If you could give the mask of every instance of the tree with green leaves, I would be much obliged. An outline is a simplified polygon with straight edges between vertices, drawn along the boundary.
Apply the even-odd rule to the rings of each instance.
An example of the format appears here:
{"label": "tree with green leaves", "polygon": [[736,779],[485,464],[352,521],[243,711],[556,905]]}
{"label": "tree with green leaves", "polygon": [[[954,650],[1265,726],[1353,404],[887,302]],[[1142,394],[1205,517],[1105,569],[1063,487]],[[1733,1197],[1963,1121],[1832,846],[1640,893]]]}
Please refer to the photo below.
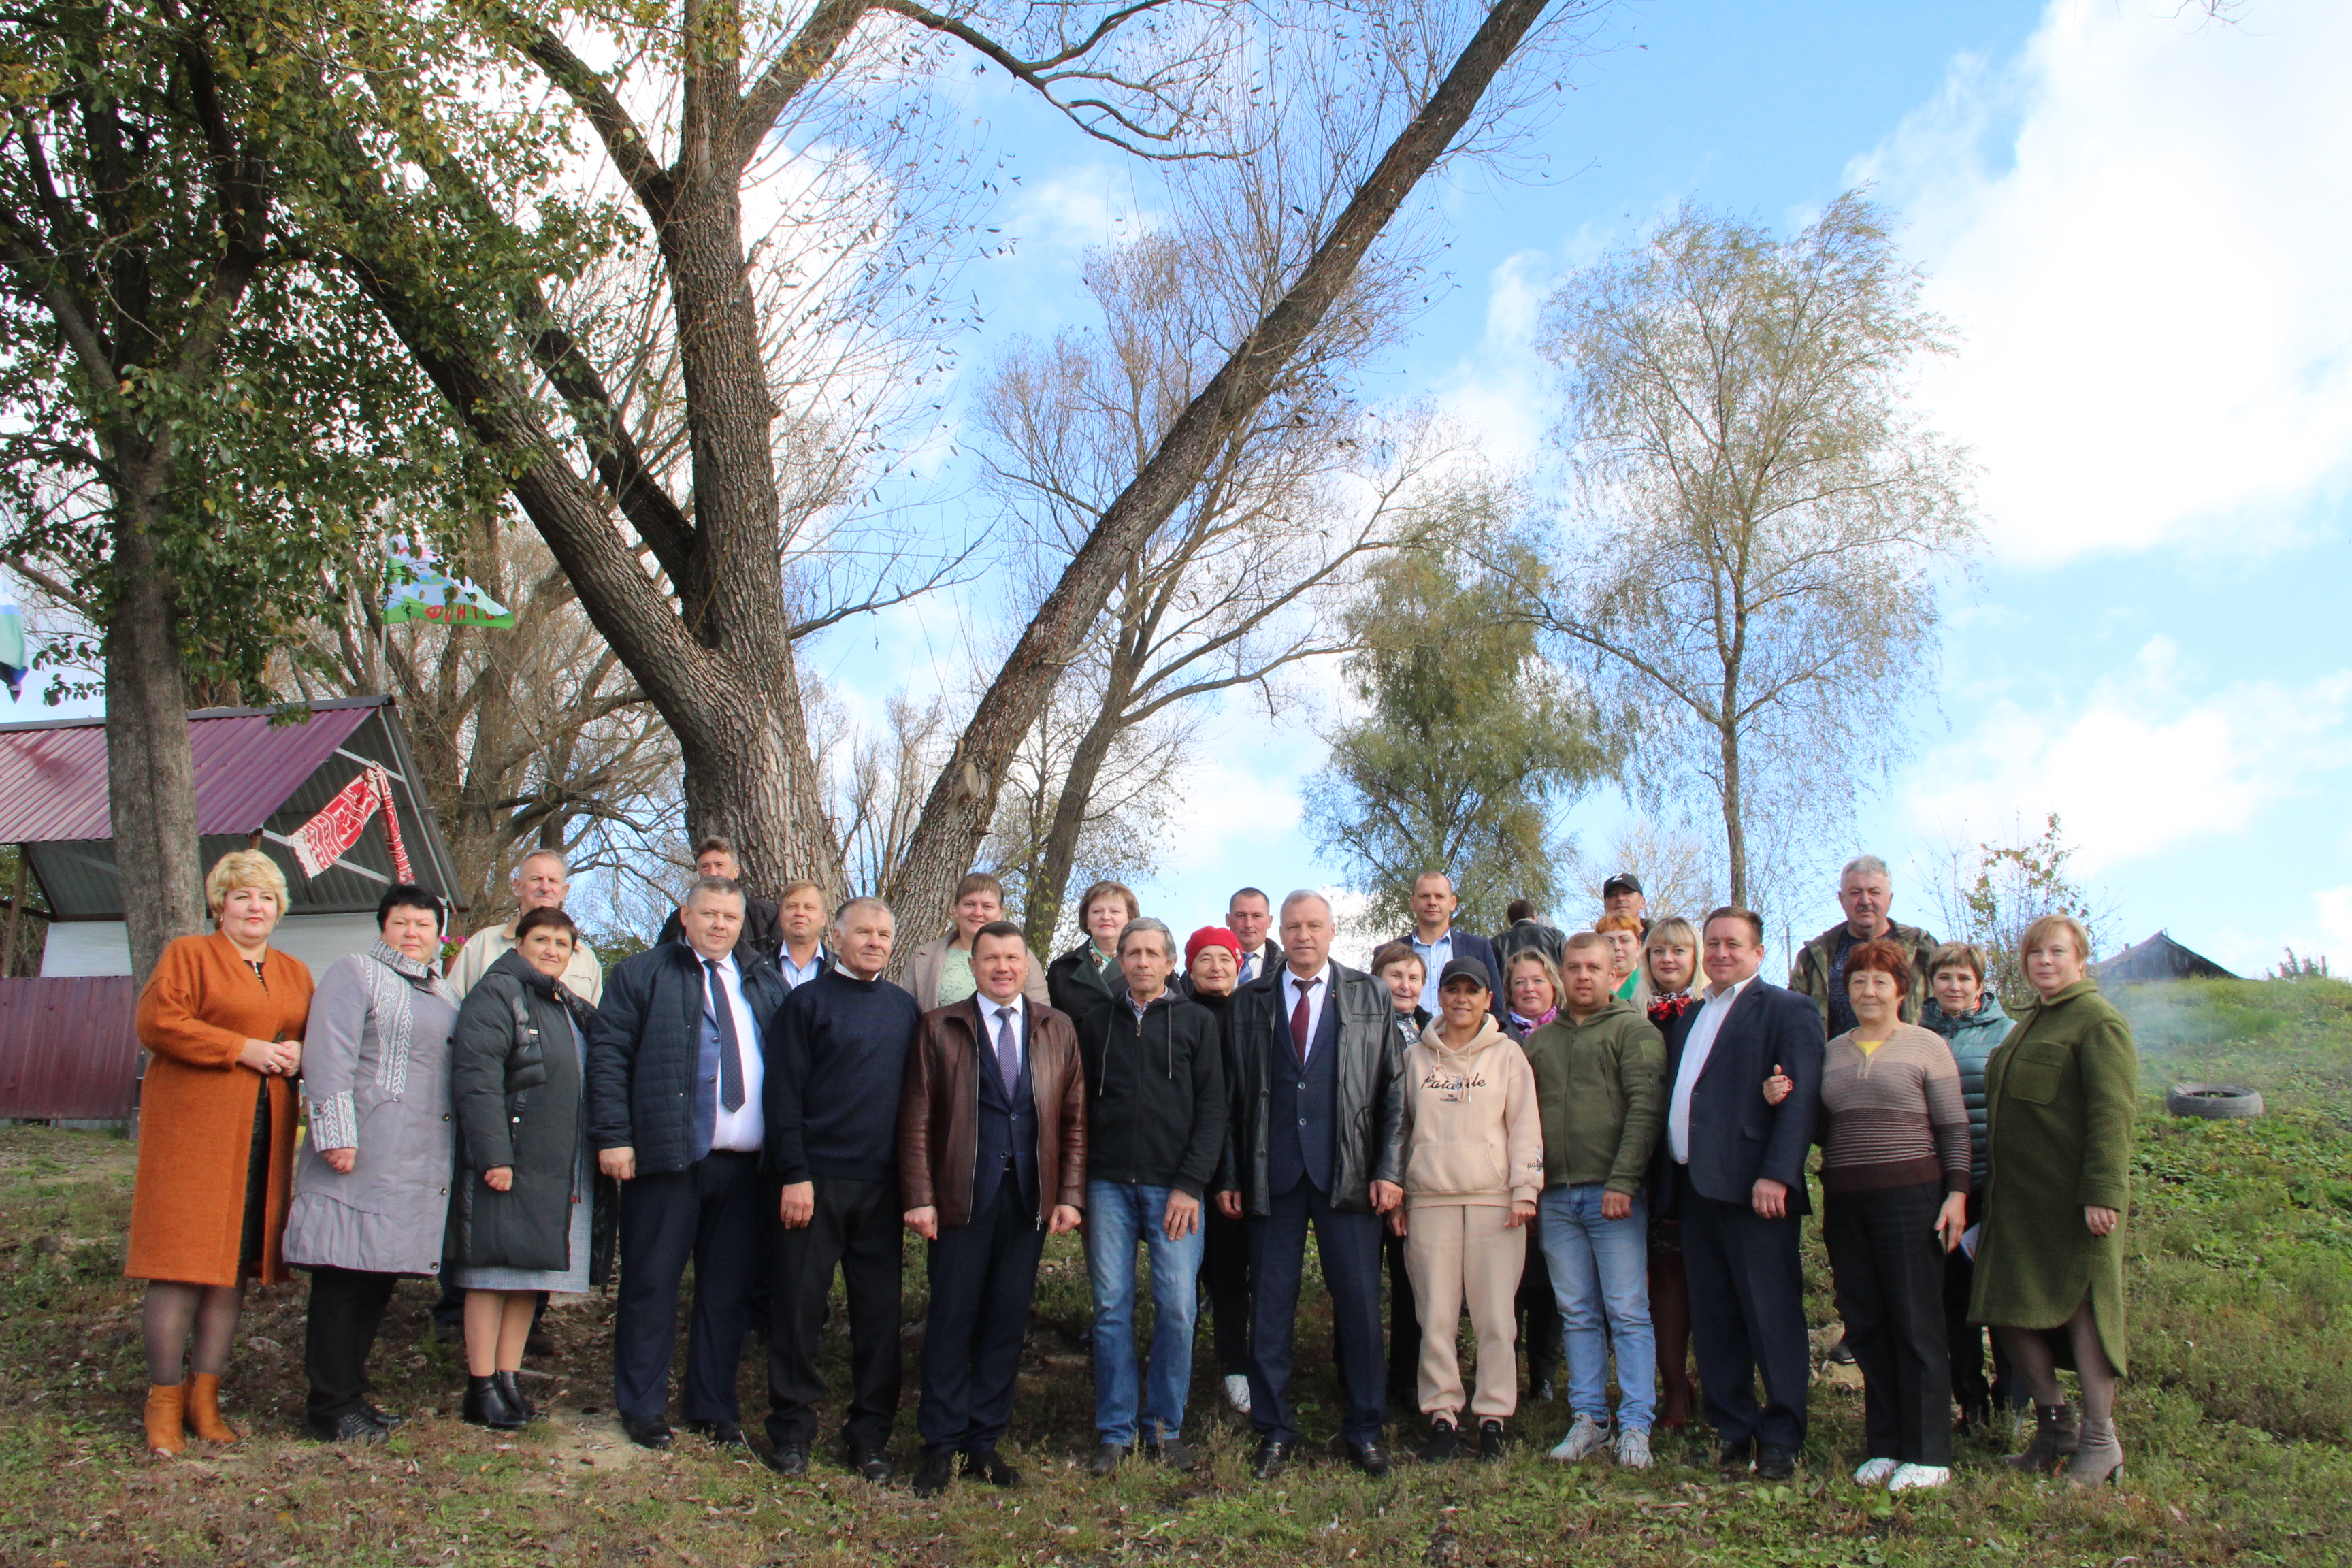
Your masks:
{"label": "tree with green leaves", "polygon": [[1941,580],[1963,563],[1978,540],[1966,456],[1923,425],[1908,403],[1911,378],[1922,358],[1948,351],[1948,326],[1919,305],[1920,276],[1897,255],[1885,213],[1852,192],[1792,237],[1685,206],[1642,242],[1575,274],[1550,300],[1549,353],[1569,379],[1568,451],[1578,482],[1547,592],[1528,601],[1556,652],[1635,723],[1636,793],[1651,806],[1703,801],[1722,826],[1728,898],[1749,905],[1787,888],[1801,862],[1850,818],[1858,787],[1905,751],[1912,721],[1932,697]]}
{"label": "tree with green leaves", "polygon": [[266,661],[334,591],[326,564],[362,547],[389,507],[427,511],[458,493],[470,464],[438,408],[349,281],[308,253],[288,195],[320,174],[317,118],[306,83],[321,15],[302,0],[237,0],[187,9],[172,0],[32,0],[0,17],[0,562],[91,628],[86,645],[50,652],[102,668],[113,833],[135,973],[145,974],[169,940],[205,926],[186,712],[190,682],[256,691]]}
{"label": "tree with green leaves", "polygon": [[1547,909],[1558,902],[1573,850],[1559,826],[1565,812],[1588,787],[1614,773],[1618,753],[1591,701],[1541,658],[1534,627],[1520,612],[1521,578],[1541,570],[1523,549],[1507,545],[1470,551],[1411,549],[1371,568],[1367,591],[1348,615],[1347,629],[1362,646],[1343,667],[1361,714],[1329,732],[1330,761],[1307,788],[1307,823],[1319,844],[1349,864],[1352,884],[1368,897],[1368,917],[1389,927],[1410,924],[1412,884],[1425,870],[1446,871],[1461,901],[1454,920],[1467,930],[1500,930],[1507,903],[1522,896]]}
{"label": "tree with green leaves", "polygon": [[2093,957],[2109,945],[2113,910],[2100,907],[2094,892],[2071,868],[2075,847],[2063,842],[2059,816],[2052,813],[2040,835],[2027,837],[2021,825],[2014,830],[2019,843],[1979,842],[1970,853],[1949,852],[1939,868],[1937,889],[1946,928],[1953,940],[1975,943],[1989,954],[1987,983],[2013,1015],[2039,999],[2022,970],[2022,938],[2033,922],[2048,915],[2070,915],[2082,922],[2092,938]]}

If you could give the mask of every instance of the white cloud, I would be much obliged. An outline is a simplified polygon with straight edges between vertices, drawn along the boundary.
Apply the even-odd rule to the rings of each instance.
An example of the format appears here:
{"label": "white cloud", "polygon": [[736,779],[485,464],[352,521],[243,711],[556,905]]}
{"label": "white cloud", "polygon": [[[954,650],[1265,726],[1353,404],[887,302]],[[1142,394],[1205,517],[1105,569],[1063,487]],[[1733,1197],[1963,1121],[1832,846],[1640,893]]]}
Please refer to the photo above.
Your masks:
{"label": "white cloud", "polygon": [[2338,672],[2296,686],[2262,679],[2212,687],[2192,699],[2184,689],[2200,684],[2168,638],[2156,637],[2119,674],[2096,681],[2079,702],[2053,690],[2046,706],[2032,711],[2010,700],[1992,704],[1973,731],[1927,753],[1915,770],[1907,805],[1914,824],[1927,837],[1967,843],[2058,813],[2069,842],[2079,847],[2076,869],[2090,874],[2199,839],[2244,831],[2270,806],[2313,793],[2326,776],[2352,764],[2352,672]]}
{"label": "white cloud", "polygon": [[2269,0],[2237,27],[2193,25],[2162,4],[2053,0],[2037,34],[2012,66],[1958,61],[1942,93],[1848,174],[1870,181],[1912,221],[1906,246],[1929,272],[1928,300],[1962,328],[1960,353],[1929,372],[1926,407],[1943,430],[1976,449],[1995,549],[2017,560],[2045,563],[2103,548],[2142,548],[2202,535],[2234,545],[2290,531],[2294,513],[2352,478],[2352,117],[2342,113],[2343,78],[2352,57],[2352,8],[2336,0]]}

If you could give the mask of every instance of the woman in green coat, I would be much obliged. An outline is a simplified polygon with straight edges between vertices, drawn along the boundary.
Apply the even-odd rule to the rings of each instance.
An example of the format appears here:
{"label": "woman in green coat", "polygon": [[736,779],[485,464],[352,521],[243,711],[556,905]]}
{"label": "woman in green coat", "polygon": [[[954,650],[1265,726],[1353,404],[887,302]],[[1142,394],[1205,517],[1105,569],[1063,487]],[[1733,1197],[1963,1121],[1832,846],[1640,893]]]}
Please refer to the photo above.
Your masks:
{"label": "woman in green coat", "polygon": [[[2069,916],[2048,916],[2030,926],[2022,944],[2022,967],[2040,996],[1986,1064],[1988,1175],[1969,1317],[1993,1328],[2007,1356],[2036,1402],[2037,1431],[2030,1448],[2007,1461],[2021,1470],[2044,1471],[2068,1455],[2067,1477],[2076,1485],[2096,1485],[2120,1473],[2123,1457],[2111,1418],[2116,1379],[2127,1367],[2123,1291],[2123,1237],[2137,1094],[2137,1056],[2130,1027],[2087,975],[2087,933]],[[2080,1426],[2060,1394],[2049,1331],[2064,1330],[2084,1390]]]}

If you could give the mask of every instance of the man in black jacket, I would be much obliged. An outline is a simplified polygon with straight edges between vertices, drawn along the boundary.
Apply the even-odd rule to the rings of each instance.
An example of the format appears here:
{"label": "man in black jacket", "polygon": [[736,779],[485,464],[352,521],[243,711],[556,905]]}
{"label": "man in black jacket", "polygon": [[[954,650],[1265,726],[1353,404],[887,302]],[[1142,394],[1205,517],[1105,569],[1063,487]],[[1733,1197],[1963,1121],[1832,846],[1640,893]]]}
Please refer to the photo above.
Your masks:
{"label": "man in black jacket", "polygon": [[1175,1470],[1191,1470],[1195,1461],[1181,1436],[1191,1375],[1197,1281],[1203,1247],[1202,1202],[1222,1158],[1226,1127],[1221,1030],[1213,1015],[1169,989],[1176,961],[1171,932],[1159,919],[1132,920],[1116,940],[1126,994],[1095,1008],[1078,1026],[1077,1037],[1087,1079],[1089,1160],[1086,1233],[1093,1300],[1093,1349],[1098,1448],[1089,1473],[1106,1475],[1125,1458],[1138,1436],[1139,1373],[1133,1332],[1139,1240],[1149,1251],[1156,1329],[1139,1384],[1144,1447]]}
{"label": "man in black jacket", "polygon": [[[741,959],[774,963],[783,942],[780,905],[751,896],[746,890],[743,918],[737,936]],[[697,877],[740,882],[740,864],[730,841],[714,835],[698,841],[694,850]],[[679,910],[672,910],[656,936],[656,945],[685,941]]]}
{"label": "man in black jacket", "polygon": [[[1666,1036],[1668,1106],[1660,1168],[1681,1228],[1696,1352],[1706,1410],[1727,1466],[1751,1466],[1766,1480],[1788,1479],[1805,1436],[1811,1360],[1803,1308],[1798,1227],[1810,1206],[1803,1171],[1819,1105],[1825,1044],[1818,1012],[1809,999],[1760,979],[1763,922],[1753,911],[1726,906],[1708,914],[1702,931],[1703,965],[1709,981],[1705,1003],[1673,1021]],[[1792,1079],[1792,1091],[1776,1107],[1762,1099],[1762,1082],[1778,1072]],[[1760,1373],[1765,1397],[1759,1408],[1755,1387]]]}
{"label": "man in black jacket", "polygon": [[766,1059],[786,993],[771,965],[737,958],[745,896],[732,880],[705,878],[696,882],[681,910],[685,942],[660,944],[621,963],[610,977],[588,1038],[587,1072],[591,1141],[603,1173],[622,1183],[618,1237],[625,1265],[616,1304],[614,1362],[616,1407],[631,1441],[655,1448],[672,1441],[665,1418],[667,1373],[674,1349],[678,1289],[690,1256],[697,1279],[682,1404],[688,1427],[725,1447],[742,1447],[735,1374],[769,1243],[759,1165],[765,1131],[761,1102]]}
{"label": "man in black jacket", "polygon": [[787,1476],[805,1472],[817,1428],[815,1406],[826,1393],[817,1365],[830,1288],[837,1267],[846,1293],[852,1391],[842,1434],[849,1468],[868,1480],[886,1482],[892,1473],[886,1451],[900,1400],[901,1206],[896,1161],[898,1098],[920,1015],[912,994],[880,976],[893,944],[895,920],[880,900],[863,897],[845,903],[836,918],[833,967],[793,990],[782,1009],[766,1088],[766,1164],[782,1225],[773,1279],[769,1352],[771,1468]]}
{"label": "man in black jacket", "polygon": [[1341,1433],[1351,1462],[1370,1475],[1386,1474],[1384,1371],[1380,1316],[1381,1218],[1403,1198],[1390,1147],[1403,1107],[1391,1000],[1378,980],[1329,961],[1335,924],[1328,900],[1304,889],[1288,895],[1280,910],[1285,967],[1239,992],[1233,1009],[1232,1169],[1239,1191],[1220,1195],[1228,1215],[1248,1215],[1254,1289],[1252,1418],[1260,1438],[1253,1468],[1256,1479],[1271,1480],[1286,1468],[1300,1437],[1290,1397],[1293,1342],[1307,1234],[1312,1225],[1332,1303],[1347,1407]]}

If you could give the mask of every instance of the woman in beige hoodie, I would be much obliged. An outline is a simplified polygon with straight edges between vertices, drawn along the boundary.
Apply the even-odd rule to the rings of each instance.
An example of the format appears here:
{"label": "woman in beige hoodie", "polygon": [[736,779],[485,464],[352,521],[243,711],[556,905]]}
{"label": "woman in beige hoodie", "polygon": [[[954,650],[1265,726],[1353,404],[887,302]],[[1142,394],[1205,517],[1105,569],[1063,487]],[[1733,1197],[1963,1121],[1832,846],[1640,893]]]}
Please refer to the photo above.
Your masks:
{"label": "woman in beige hoodie", "polygon": [[1407,1200],[1390,1222],[1402,1237],[1423,1333],[1418,1383],[1422,1409],[1432,1420],[1432,1435],[1420,1454],[1424,1462],[1449,1461],[1460,1452],[1458,1424],[1465,1395],[1455,1350],[1456,1327],[1465,1297],[1477,1340],[1476,1393],[1469,1403],[1479,1422],[1479,1458],[1500,1460],[1507,1450],[1506,1421],[1515,1413],[1517,1384],[1514,1302],[1528,1251],[1517,1229],[1534,1220],[1544,1177],[1540,1122],[1534,1076],[1521,1047],[1495,1024],[1485,967],[1475,960],[1455,959],[1440,974],[1441,1015],[1406,1053],[1404,1108],[1396,1139]]}

